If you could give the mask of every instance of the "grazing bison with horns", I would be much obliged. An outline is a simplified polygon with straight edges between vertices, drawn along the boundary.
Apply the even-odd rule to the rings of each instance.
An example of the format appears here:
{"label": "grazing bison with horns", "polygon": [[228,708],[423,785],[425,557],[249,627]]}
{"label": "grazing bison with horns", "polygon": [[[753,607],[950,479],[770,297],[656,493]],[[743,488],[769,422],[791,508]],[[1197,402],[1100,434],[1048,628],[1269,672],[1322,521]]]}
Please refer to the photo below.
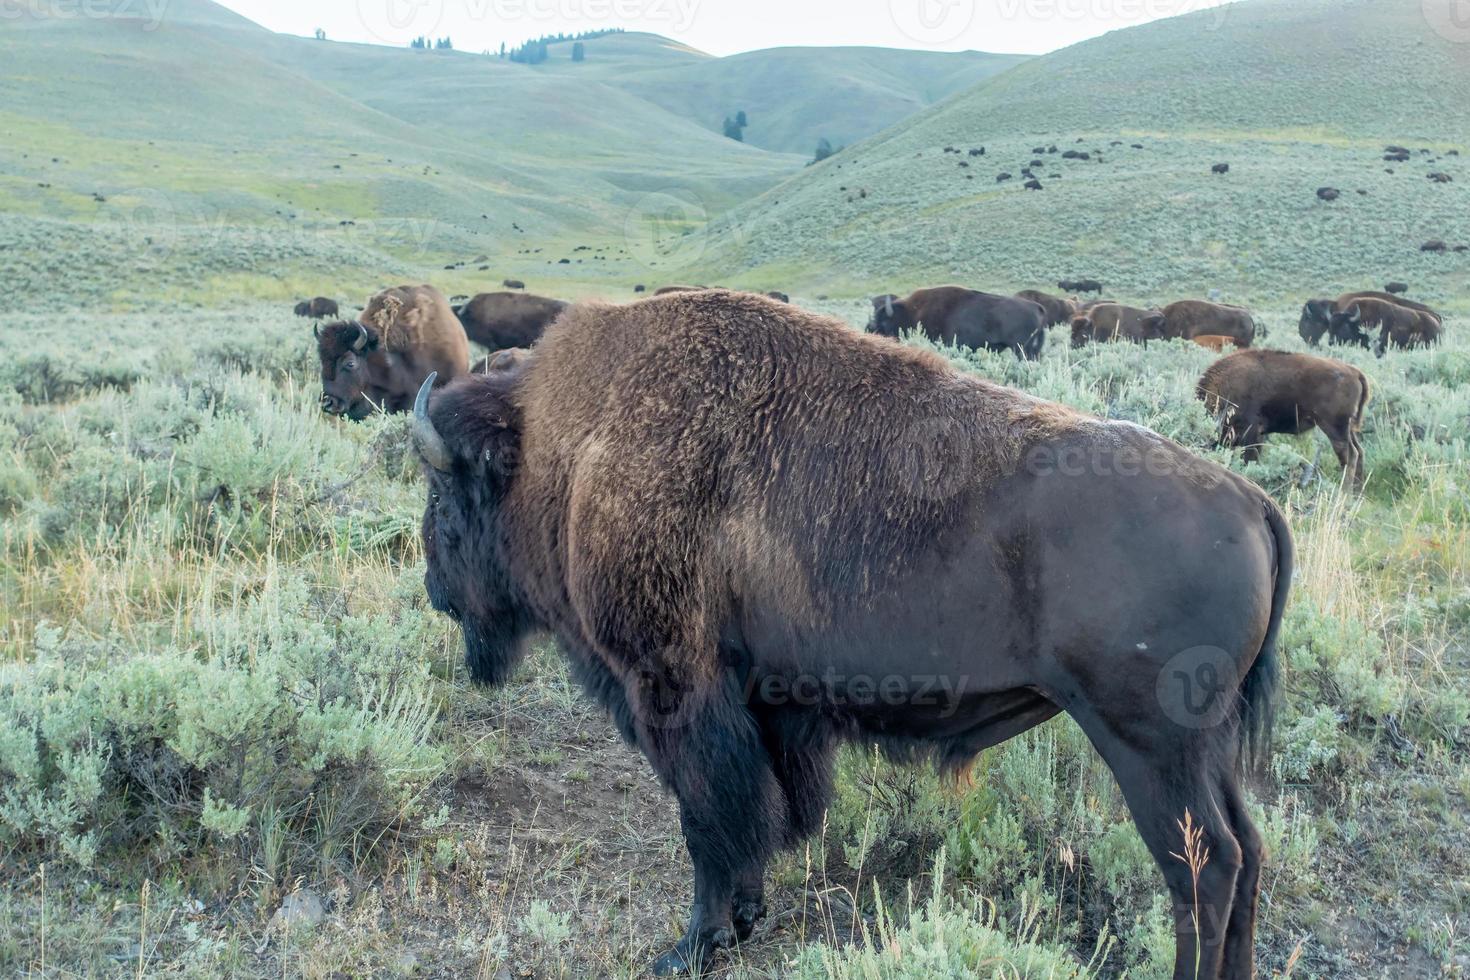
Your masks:
{"label": "grazing bison with horns", "polygon": [[1243,458],[1255,462],[1267,435],[1276,433],[1296,435],[1319,426],[1332,444],[1345,476],[1358,489],[1364,484],[1362,450],[1358,437],[1371,391],[1363,371],[1342,362],[1311,355],[1265,350],[1249,350],[1227,355],[1208,367],[1197,384],[1197,395],[1220,421],[1219,441],[1223,446],[1244,447]]}
{"label": "grazing bison with horns", "polygon": [[1370,298],[1362,298],[1353,301],[1346,309],[1337,310],[1331,313],[1329,331],[1333,336],[1364,336],[1373,329],[1380,331],[1373,347],[1376,356],[1382,357],[1390,346],[1404,350],[1438,343],[1441,332],[1441,320],[1437,314],[1393,302]]}
{"label": "grazing bison with horns", "polygon": [[[700,291],[622,306],[573,306],[530,352],[502,352],[485,373],[418,396],[412,430],[430,482],[422,529],[429,601],[461,625],[470,675],[486,683],[506,680],[538,630],[554,634],[575,675],[676,796],[695,878],[688,932],[652,965],[658,974],[701,969],[718,948],[747,940],[763,912],[763,869],[772,855],[819,830],[832,793],[834,747],[844,739],[878,744],[899,759],[929,758],[947,771],[968,772],[978,752],[1067,711],[1111,767],[1171,893],[1177,930],[1176,977],[1250,977],[1262,848],[1237,776],[1268,728],[1277,673],[1276,639],[1292,571],[1292,539],[1279,508],[1255,485],[1134,424],[1102,421],[952,369],[941,357],[852,331],[842,323],[755,295]],[[1196,880],[1176,858],[1187,813],[1211,856]],[[1102,594],[1076,583],[1108,581]]]}
{"label": "grazing bison with horns", "polygon": [[1425,305],[1388,292],[1366,290],[1346,293],[1334,299],[1328,298],[1309,299],[1304,305],[1299,321],[1299,334],[1310,346],[1317,346],[1325,335],[1330,345],[1353,345],[1369,348],[1373,340],[1359,322],[1354,322],[1351,317],[1335,318],[1335,314],[1345,312],[1362,299],[1386,303],[1427,314],[1435,321],[1436,329],[1441,323],[1440,314]]}
{"label": "grazing bison with horns", "polygon": [[897,339],[903,331],[920,330],[934,342],[994,350],[1012,350],[1019,359],[1035,360],[1045,340],[1046,315],[1040,304],[1015,297],[1003,296],[952,285],[918,289],[903,299],[889,293],[872,299],[873,313],[867,328],[873,333]]}
{"label": "grazing bison with horns", "polygon": [[360,420],[376,411],[407,412],[421,383],[432,373],[444,383],[468,373],[469,350],[465,334],[444,296],[431,286],[404,286],[384,290],[371,298],[357,321],[339,321],[316,329],[323,392],[320,401],[324,412]]}
{"label": "grazing bison with horns", "polygon": [[563,301],[531,294],[504,291],[478,294],[464,304],[453,308],[469,340],[492,351],[533,346],[544,331],[569,304]]}

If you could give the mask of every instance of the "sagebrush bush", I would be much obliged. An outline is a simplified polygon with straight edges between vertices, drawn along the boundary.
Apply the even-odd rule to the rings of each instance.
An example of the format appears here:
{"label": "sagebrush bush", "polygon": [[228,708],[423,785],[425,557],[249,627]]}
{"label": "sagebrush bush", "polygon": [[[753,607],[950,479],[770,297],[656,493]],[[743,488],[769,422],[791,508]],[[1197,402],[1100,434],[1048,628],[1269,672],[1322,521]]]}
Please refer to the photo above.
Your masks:
{"label": "sagebrush bush", "polygon": [[336,810],[342,826],[355,836],[376,825],[413,818],[420,808],[419,794],[443,769],[444,753],[431,739],[438,711],[425,655],[443,626],[412,609],[329,617],[305,580],[282,571],[255,594],[204,615],[190,647],[127,654],[113,642],[76,637],[47,626],[38,631],[33,662],[0,666],[0,834],[11,846],[37,846],[79,865],[90,866],[100,853],[143,847],[162,860],[194,852],[211,841],[227,842],[252,860],[263,845],[264,821],[309,837],[311,810]]}

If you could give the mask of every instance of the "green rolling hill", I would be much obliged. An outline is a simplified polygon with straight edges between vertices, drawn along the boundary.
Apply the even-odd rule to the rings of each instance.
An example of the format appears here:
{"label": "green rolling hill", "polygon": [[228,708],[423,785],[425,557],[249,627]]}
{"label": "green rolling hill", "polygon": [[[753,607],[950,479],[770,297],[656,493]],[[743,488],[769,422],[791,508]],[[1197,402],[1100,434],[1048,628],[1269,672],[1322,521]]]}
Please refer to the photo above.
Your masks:
{"label": "green rolling hill", "polygon": [[[1460,306],[1470,303],[1470,252],[1422,253],[1424,241],[1470,246],[1470,99],[1470,46],[1434,29],[1419,5],[1315,0],[1251,0],[1110,34],[1027,62],[925,111],[803,173],[725,218],[691,276],[732,267],[841,292],[883,291],[951,280],[1008,289],[1080,276],[1100,277],[1112,292],[1147,301],[1215,289],[1228,298],[1280,301],[1402,278],[1421,296]],[[1023,190],[1022,170],[1034,160],[1043,191]],[[1381,159],[1390,143],[1413,150],[1407,163]],[[948,146],[987,148],[983,158],[945,153]],[[1340,199],[1323,203],[1314,192],[1325,185],[1341,190]],[[1449,173],[1452,183],[1432,183],[1429,173]],[[1069,150],[1089,153],[1090,160],[1061,158]],[[1212,174],[1215,163],[1229,163],[1228,174]]]}
{"label": "green rolling hill", "polygon": [[[950,88],[1015,61],[1001,57],[839,49],[800,53],[800,71],[781,84],[774,69],[764,89],[741,79],[755,62],[786,63],[793,56],[780,50],[741,56],[740,68],[651,33],[613,34],[585,41],[587,58],[574,64],[569,43],[553,44],[549,60],[533,67],[479,54],[325,42],[272,33],[206,0],[173,0],[156,26],[131,17],[51,17],[44,6],[28,6],[0,32],[0,231],[0,272],[45,306],[61,295],[79,303],[138,304],[139,285],[210,306],[236,297],[281,296],[330,288],[355,292],[388,280],[440,271],[450,289],[479,289],[503,275],[538,278],[552,288],[575,292],[577,283],[658,278],[660,245],[637,247],[640,240],[697,231],[708,219],[797,173],[810,156],[730,140],[717,131],[712,105],[748,101],[758,132],[807,145],[816,119],[844,119],[836,134],[868,135]],[[875,103],[863,120],[845,118],[836,105],[858,92]],[[778,109],[774,92],[804,78]],[[681,88],[697,94],[681,102],[668,94]]]}

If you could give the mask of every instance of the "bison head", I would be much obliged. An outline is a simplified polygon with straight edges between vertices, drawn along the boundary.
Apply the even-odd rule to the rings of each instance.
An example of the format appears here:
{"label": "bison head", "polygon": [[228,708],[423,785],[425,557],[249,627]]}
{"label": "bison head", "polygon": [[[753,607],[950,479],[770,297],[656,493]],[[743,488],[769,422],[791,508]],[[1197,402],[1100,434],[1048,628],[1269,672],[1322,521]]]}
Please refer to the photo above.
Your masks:
{"label": "bison head", "polygon": [[425,586],[431,604],[461,625],[470,676],[477,682],[493,684],[505,681],[524,654],[524,638],[535,626],[508,566],[501,506],[518,470],[521,426],[517,389],[532,356],[522,351],[503,351],[492,358],[485,373],[462,379],[445,387],[428,403],[436,375],[431,374],[422,385],[413,408],[412,434],[428,480],[428,499],[421,527],[426,560]]}
{"label": "bison head", "polygon": [[1145,341],[1152,340],[1161,340],[1165,338],[1166,334],[1167,319],[1161,311],[1151,310],[1142,315],[1139,320],[1140,339]]}
{"label": "bison head", "polygon": [[1330,327],[1333,304],[1332,299],[1310,299],[1304,305],[1299,322],[1299,335],[1309,344],[1315,346]]}
{"label": "bison head", "polygon": [[1070,321],[1071,337],[1071,347],[1078,348],[1084,346],[1093,339],[1093,323],[1091,317],[1085,312],[1074,315]]}
{"label": "bison head", "polygon": [[886,294],[872,298],[873,312],[867,328],[870,332],[897,339],[903,331],[914,329],[917,325],[912,312],[904,301],[894,294]]}
{"label": "bison head", "polygon": [[1363,327],[1363,316],[1360,304],[1354,303],[1345,310],[1330,312],[1328,331],[1331,343],[1342,345],[1357,345],[1367,348],[1370,344],[1370,338]]}
{"label": "bison head", "polygon": [[346,416],[356,421],[365,418],[375,410],[374,400],[376,389],[372,382],[375,362],[383,357],[380,337],[374,328],[355,321],[341,321],[319,328],[316,332],[321,367],[322,393],[320,400],[323,411],[333,415]]}

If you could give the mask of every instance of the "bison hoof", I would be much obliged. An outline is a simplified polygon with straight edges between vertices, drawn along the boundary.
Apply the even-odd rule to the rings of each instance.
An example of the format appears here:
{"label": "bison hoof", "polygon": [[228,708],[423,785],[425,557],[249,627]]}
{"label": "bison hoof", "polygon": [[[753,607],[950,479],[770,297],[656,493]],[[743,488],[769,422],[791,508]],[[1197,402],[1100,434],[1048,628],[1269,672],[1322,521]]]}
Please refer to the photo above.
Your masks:
{"label": "bison hoof", "polygon": [[715,951],[731,945],[735,938],[730,929],[722,928],[702,936],[687,935],[672,949],[655,960],[649,967],[649,974],[660,977],[685,975],[697,977],[708,967]]}
{"label": "bison hoof", "polygon": [[763,902],[758,898],[744,900],[737,900],[734,904],[732,910],[732,923],[736,940],[741,943],[748,941],[753,933],[756,926],[765,916],[767,911]]}

